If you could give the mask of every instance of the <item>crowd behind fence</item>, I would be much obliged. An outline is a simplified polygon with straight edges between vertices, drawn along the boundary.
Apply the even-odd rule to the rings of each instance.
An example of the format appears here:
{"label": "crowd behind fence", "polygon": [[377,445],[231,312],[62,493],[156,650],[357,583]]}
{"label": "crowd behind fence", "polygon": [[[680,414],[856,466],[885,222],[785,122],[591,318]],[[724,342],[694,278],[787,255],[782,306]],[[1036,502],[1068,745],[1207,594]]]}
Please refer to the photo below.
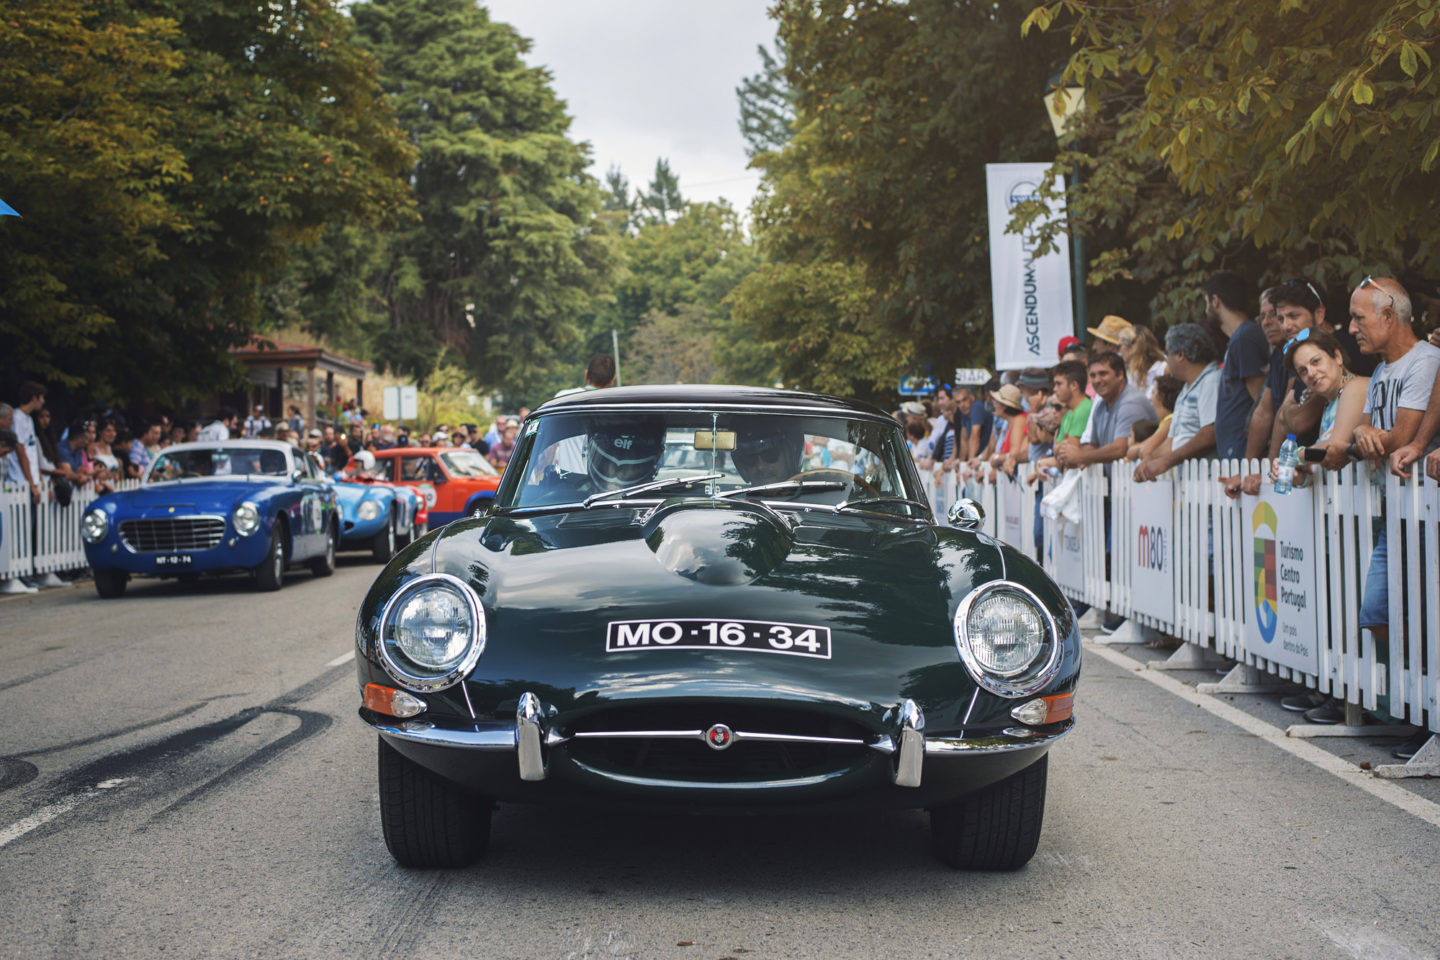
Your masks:
{"label": "crowd behind fence", "polygon": [[[1033,536],[1036,500],[1045,485],[1025,483],[1030,467],[1022,464],[1015,477],[958,487],[954,472],[925,478],[932,505],[940,517],[959,496],[975,498],[986,513],[981,532],[1005,540],[1038,560],[1070,599],[1108,610],[1190,645],[1404,723],[1440,732],[1436,685],[1440,678],[1440,485],[1417,470],[1410,481],[1387,475],[1383,495],[1390,509],[1381,511],[1381,489],[1360,465],[1317,473],[1314,484],[1280,497],[1267,485],[1258,497],[1226,498],[1220,478],[1241,472],[1240,461],[1189,460],[1155,482],[1137,483],[1123,466],[1108,477],[1103,464],[1085,468],[1080,483],[1080,522],[1041,519],[1044,536],[1038,549]],[[1358,623],[1367,568],[1381,512],[1389,531],[1389,639],[1381,647]],[[1268,472],[1268,463],[1249,461],[1245,472]]]}

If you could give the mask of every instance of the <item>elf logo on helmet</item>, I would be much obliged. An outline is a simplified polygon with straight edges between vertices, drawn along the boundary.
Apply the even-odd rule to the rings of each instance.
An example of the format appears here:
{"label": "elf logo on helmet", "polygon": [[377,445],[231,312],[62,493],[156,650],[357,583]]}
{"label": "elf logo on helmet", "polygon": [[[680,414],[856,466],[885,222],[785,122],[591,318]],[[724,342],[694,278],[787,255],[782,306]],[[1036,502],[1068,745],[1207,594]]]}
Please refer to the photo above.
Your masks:
{"label": "elf logo on helmet", "polygon": [[621,449],[630,450],[634,443],[634,438],[627,436],[618,436],[613,439],[613,446]]}

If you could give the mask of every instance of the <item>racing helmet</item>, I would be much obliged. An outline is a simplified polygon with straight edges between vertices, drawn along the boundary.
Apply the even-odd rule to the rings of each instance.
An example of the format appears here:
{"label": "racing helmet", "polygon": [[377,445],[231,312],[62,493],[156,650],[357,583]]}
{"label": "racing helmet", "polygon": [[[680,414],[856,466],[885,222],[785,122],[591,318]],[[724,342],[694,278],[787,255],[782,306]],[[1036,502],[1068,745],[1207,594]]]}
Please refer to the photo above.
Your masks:
{"label": "racing helmet", "polygon": [[799,424],[787,422],[785,417],[759,417],[741,425],[737,431],[736,447],[730,456],[738,472],[748,483],[778,482],[789,478],[797,472],[804,443],[803,431]]}
{"label": "racing helmet", "polygon": [[660,421],[647,418],[628,418],[599,423],[590,431],[586,457],[588,474],[596,485],[603,488],[612,488],[643,483],[653,479],[658,471],[664,447],[664,427]]}
{"label": "racing helmet", "polygon": [[354,459],[356,464],[359,469],[367,473],[373,471],[376,461],[373,453],[363,449],[356,453]]}

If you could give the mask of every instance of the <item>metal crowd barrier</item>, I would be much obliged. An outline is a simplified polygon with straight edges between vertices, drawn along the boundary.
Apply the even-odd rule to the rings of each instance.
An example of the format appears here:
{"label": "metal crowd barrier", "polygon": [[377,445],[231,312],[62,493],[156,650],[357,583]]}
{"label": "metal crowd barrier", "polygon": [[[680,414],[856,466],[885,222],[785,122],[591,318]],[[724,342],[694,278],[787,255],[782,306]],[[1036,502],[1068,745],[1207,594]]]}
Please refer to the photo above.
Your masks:
{"label": "metal crowd barrier", "polygon": [[[80,533],[81,517],[99,495],[91,487],[75,490],[68,505],[62,508],[54,499],[50,485],[42,485],[41,501],[33,506],[29,487],[12,485],[0,490],[0,582],[61,572],[84,569],[87,565]],[[134,489],[140,485],[140,480],[125,480],[110,483],[115,490]]]}
{"label": "metal crowd barrier", "polygon": [[[1109,478],[1099,464],[1082,470],[1079,525],[1045,519],[1040,562],[1069,598],[1105,609],[1186,643],[1164,666],[1195,667],[1230,658],[1240,665],[1223,683],[1201,686],[1214,692],[1263,690],[1277,678],[1303,685],[1391,719],[1440,734],[1440,484],[1424,476],[1419,465],[1405,482],[1384,472],[1383,495],[1363,464],[1336,471],[1313,471],[1313,484],[1280,497],[1266,481],[1259,497],[1226,498],[1219,478],[1244,472],[1268,476],[1269,462],[1194,460],[1151,483],[1134,483],[1131,464],[1116,464]],[[953,474],[943,474],[939,482],[923,477],[934,506],[941,508],[960,495],[977,499],[988,514],[985,531],[1034,556],[1033,529],[1016,523],[1016,517],[1033,518],[1037,487],[1007,480],[959,487]],[[1388,534],[1389,642],[1377,646],[1374,635],[1358,626],[1366,575],[1382,513]],[[1410,765],[1428,775],[1440,775],[1440,740],[1433,739]],[[1405,768],[1381,766],[1380,775],[1403,776]],[[1126,640],[1141,639],[1133,627]],[[1296,728],[1293,735],[1318,734]]]}

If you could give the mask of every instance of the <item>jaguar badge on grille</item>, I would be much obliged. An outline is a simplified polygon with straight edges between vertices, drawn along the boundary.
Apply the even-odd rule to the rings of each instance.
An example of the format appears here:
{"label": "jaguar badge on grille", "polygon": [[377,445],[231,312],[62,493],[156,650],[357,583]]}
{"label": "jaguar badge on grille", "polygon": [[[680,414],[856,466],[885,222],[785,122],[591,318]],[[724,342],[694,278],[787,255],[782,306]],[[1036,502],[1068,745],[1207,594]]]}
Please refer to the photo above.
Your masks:
{"label": "jaguar badge on grille", "polygon": [[723,750],[729,747],[733,741],[733,732],[726,724],[714,724],[705,731],[705,741],[712,749]]}

